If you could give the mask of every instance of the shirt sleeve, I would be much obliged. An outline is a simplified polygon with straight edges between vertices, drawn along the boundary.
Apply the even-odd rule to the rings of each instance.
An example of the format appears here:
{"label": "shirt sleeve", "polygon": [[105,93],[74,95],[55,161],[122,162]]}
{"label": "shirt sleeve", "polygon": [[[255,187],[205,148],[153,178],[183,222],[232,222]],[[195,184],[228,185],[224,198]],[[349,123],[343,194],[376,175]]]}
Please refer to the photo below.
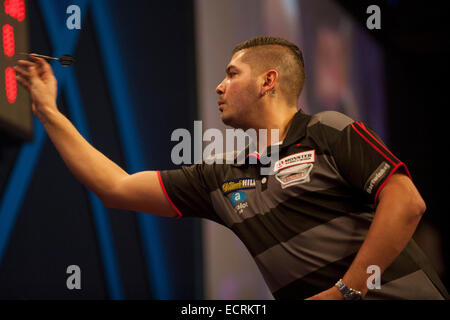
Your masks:
{"label": "shirt sleeve", "polygon": [[386,146],[377,134],[368,126],[361,122],[355,121],[343,129],[337,136],[337,141],[331,149],[338,168],[341,174],[350,184],[363,192],[372,199],[375,205],[377,204],[378,195],[391,176],[398,171],[402,171],[412,179],[410,174],[405,164],[396,157]]}
{"label": "shirt sleeve", "polygon": [[203,164],[195,164],[191,166],[184,166],[180,169],[158,171],[159,180],[164,193],[169,202],[178,214],[179,218],[184,217],[196,217],[205,218],[223,224],[223,222],[214,210],[210,196],[211,192],[218,188],[213,184],[216,180],[213,170],[213,165]]}

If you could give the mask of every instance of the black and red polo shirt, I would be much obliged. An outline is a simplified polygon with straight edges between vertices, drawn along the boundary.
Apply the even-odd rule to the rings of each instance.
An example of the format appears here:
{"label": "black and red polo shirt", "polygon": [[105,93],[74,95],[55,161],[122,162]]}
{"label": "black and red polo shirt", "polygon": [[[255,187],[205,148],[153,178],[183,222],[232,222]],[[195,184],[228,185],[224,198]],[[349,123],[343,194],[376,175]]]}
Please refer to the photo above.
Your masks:
{"label": "black and red polo shirt", "polygon": [[[372,129],[363,123],[356,121],[341,113],[330,111],[309,115],[300,110],[294,117],[287,135],[279,148],[279,161],[271,163],[273,175],[261,175],[261,162],[253,163],[248,155],[244,164],[198,164],[175,170],[159,171],[160,181],[167,198],[181,217],[198,217],[212,220],[229,228],[242,240],[255,260],[269,288],[276,299],[304,299],[331,287],[345,274],[364,240],[374,215],[379,193],[392,175],[397,171],[410,176],[406,165],[391,152]],[[401,254],[382,275],[381,289],[371,289],[365,298],[396,299],[441,299],[449,295],[420,248],[411,240]],[[236,161],[243,153],[235,156]]]}

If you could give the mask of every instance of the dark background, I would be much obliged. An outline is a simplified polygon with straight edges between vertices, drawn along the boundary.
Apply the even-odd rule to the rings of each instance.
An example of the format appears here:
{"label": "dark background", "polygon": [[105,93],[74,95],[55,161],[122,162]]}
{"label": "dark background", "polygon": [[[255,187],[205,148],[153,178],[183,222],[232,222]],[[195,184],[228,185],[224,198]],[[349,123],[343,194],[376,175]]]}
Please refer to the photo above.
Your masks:
{"label": "dark background", "polygon": [[[445,9],[442,4],[408,1],[351,1],[335,0],[365,27],[367,5],[379,4],[382,14],[382,29],[369,31],[382,46],[385,57],[390,146],[394,153],[407,164],[416,185],[426,201],[427,209],[422,221],[433,226],[441,239],[444,264],[443,282],[449,287],[449,246],[447,196],[448,171],[446,164],[446,120],[448,85],[447,79],[449,48]],[[0,299],[106,299],[110,297],[106,284],[87,192],[71,175],[47,137],[29,185],[0,265]],[[176,2],[152,1],[115,1],[109,1],[117,39],[120,45],[126,77],[137,119],[137,129],[144,154],[144,163],[150,170],[170,168],[170,133],[177,128],[191,128],[196,116],[194,5],[193,0]],[[88,10],[74,54],[78,61],[74,66],[93,145],[123,168],[127,169],[121,144],[94,25],[92,15]],[[170,299],[203,298],[201,226],[197,220],[176,221],[160,218],[158,222],[168,261],[162,262],[170,275],[173,294]],[[144,255],[136,213],[108,210],[125,299],[144,299],[155,298]],[[31,51],[53,54],[39,2],[28,1]],[[3,194],[22,143],[2,132],[0,136],[0,196]],[[82,291],[68,291],[65,285],[66,267],[72,264],[80,265],[83,275]],[[70,118],[64,89],[60,94],[59,107]]]}

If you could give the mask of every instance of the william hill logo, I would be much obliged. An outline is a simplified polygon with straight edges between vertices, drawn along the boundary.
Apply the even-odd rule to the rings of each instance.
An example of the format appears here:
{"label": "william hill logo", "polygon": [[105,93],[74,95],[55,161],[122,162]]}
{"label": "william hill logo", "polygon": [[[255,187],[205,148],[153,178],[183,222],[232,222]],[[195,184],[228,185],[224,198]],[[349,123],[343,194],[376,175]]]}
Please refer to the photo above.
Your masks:
{"label": "william hill logo", "polygon": [[230,180],[224,181],[222,184],[221,188],[223,192],[223,193],[228,194],[228,193],[243,189],[251,189],[255,188],[256,184],[254,178],[244,177],[246,178],[241,178]]}

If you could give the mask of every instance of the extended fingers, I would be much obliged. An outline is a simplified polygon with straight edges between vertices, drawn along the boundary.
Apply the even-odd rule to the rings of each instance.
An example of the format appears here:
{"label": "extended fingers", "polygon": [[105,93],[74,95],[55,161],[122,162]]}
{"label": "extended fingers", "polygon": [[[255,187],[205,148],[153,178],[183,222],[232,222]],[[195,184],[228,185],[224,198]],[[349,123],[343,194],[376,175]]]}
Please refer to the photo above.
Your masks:
{"label": "extended fingers", "polygon": [[18,60],[17,63],[22,66],[27,68],[33,66],[37,65],[36,64],[36,63],[28,61],[29,60]]}
{"label": "extended fingers", "polygon": [[36,65],[37,64],[22,60],[18,60],[18,64],[25,67],[25,69],[17,65],[13,67],[16,73],[16,78],[19,83],[28,90],[30,90],[33,79],[35,79],[39,77],[36,69]]}
{"label": "extended fingers", "polygon": [[[24,68],[20,69],[23,71],[27,70],[28,72],[28,76],[32,75],[30,73],[32,69],[36,70],[39,69],[39,73],[42,73],[41,69],[38,64],[29,61],[23,60],[18,60],[17,64]],[[18,70],[15,67],[16,71]],[[22,73],[24,76],[26,75]]]}
{"label": "extended fingers", "polygon": [[19,60],[18,59],[17,64],[24,68],[20,69],[16,69],[17,65],[15,68],[18,72],[22,71],[21,74],[28,77],[33,76],[40,76],[46,72],[47,71],[37,63],[28,61],[26,60]]}
{"label": "extended fingers", "polygon": [[49,64],[43,59],[32,56],[28,56],[32,59],[36,61],[20,60],[16,62],[21,66],[25,67],[26,68],[35,67],[39,74],[40,75],[41,75],[47,72],[51,72],[51,68]]}
{"label": "extended fingers", "polygon": [[26,71],[20,67],[18,66],[14,66],[14,71],[15,69],[16,73],[25,78],[29,78],[30,77],[30,73],[27,71]]}
{"label": "extended fingers", "polygon": [[29,81],[30,80],[26,80],[28,79],[23,77],[22,76],[17,74],[16,77],[17,81],[24,87],[28,90],[30,90],[30,85],[31,85]]}
{"label": "extended fingers", "polygon": [[37,70],[35,65],[32,65],[25,70],[22,68],[18,66],[14,66],[14,70],[16,71],[16,74],[20,75],[22,78],[28,80],[26,81],[31,81],[34,79],[39,78],[39,74]]}

